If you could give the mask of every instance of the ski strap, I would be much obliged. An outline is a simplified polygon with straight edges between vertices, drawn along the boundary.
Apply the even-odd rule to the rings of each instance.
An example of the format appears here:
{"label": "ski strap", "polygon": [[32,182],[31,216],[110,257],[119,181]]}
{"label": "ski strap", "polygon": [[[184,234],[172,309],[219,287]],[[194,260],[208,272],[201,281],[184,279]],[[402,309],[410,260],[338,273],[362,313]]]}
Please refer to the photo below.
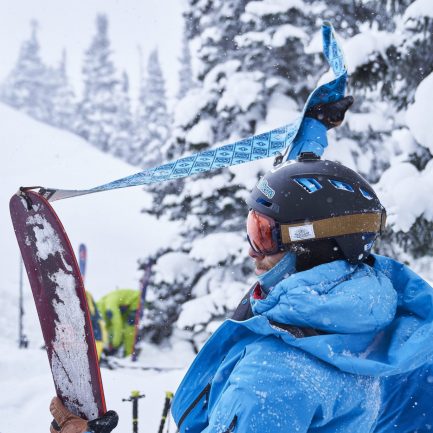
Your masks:
{"label": "ski strap", "polygon": [[121,188],[150,184],[187,177],[192,175],[278,155],[281,160],[294,158],[303,150],[294,148],[295,140],[301,126],[306,110],[319,103],[324,103],[336,101],[344,97],[347,80],[347,71],[342,50],[337,41],[331,23],[325,21],[322,26],[323,50],[324,55],[328,62],[335,78],[328,82],[317,87],[310,95],[303,109],[301,116],[294,122],[262,134],[255,135],[251,137],[175,160],[111,182],[87,190],[67,190],[52,188],[40,188],[38,192],[49,201],[54,201],[89,194]]}

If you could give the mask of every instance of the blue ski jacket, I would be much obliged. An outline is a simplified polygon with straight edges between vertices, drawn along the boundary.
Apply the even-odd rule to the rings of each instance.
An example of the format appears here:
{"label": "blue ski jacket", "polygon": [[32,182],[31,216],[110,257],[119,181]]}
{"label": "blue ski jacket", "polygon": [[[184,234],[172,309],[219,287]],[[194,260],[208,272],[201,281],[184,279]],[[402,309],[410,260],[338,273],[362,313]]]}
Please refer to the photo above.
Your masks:
{"label": "blue ski jacket", "polygon": [[[172,412],[181,433],[220,433],[233,431],[239,433],[304,433],[428,432],[433,428],[433,289],[422,279],[404,265],[386,257],[375,256],[374,265],[361,264],[354,266],[343,260],[321,265],[309,270],[291,275],[274,286],[265,299],[250,299],[254,316],[246,321],[226,320],[207,342],[188,371],[174,397]],[[292,331],[285,325],[294,325]]]}

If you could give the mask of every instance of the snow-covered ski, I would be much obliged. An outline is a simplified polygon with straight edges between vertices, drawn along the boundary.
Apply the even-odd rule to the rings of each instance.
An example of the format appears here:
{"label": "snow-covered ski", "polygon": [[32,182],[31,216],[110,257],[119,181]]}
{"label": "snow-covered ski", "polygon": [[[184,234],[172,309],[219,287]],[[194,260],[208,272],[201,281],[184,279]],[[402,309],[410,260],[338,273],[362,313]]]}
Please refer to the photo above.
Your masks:
{"label": "snow-covered ski", "polygon": [[37,187],[39,191],[47,200],[52,201],[110,190],[121,188],[150,184],[187,177],[192,175],[282,154],[285,159],[294,159],[302,150],[293,148],[294,141],[301,127],[306,110],[314,105],[336,101],[344,97],[347,79],[347,71],[342,50],[336,39],[332,25],[327,21],[322,26],[323,52],[335,77],[334,79],[316,88],[310,95],[299,118],[294,122],[268,132],[254,136],[185,157],[176,160],[90,189],[82,190],[66,190],[54,188]]}
{"label": "snow-covered ski", "polygon": [[57,395],[71,412],[87,419],[92,420],[103,415],[106,411],[104,395],[91,323],[84,287],[79,268],[72,248],[63,226],[49,203],[35,191],[16,193],[10,200],[10,211],[14,229],[29,279],[43,335]]}

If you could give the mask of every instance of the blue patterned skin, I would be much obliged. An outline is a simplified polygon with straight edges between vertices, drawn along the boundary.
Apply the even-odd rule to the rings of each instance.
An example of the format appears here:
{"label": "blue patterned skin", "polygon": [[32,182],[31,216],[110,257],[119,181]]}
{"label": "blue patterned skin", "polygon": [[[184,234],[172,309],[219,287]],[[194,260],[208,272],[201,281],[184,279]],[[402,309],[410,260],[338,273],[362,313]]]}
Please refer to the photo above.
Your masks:
{"label": "blue patterned skin", "polygon": [[[161,182],[185,177],[204,172],[244,163],[281,154],[287,159],[294,159],[303,151],[313,149],[321,155],[327,144],[325,134],[324,141],[320,141],[316,147],[312,146],[311,140],[304,143],[306,129],[311,128],[311,119],[304,118],[305,111],[310,107],[320,103],[325,103],[341,99],[345,93],[347,78],[347,73],[341,48],[335,38],[331,23],[325,22],[322,27],[323,43],[323,52],[334,74],[335,79],[316,88],[309,97],[303,109],[301,117],[292,123],[261,134],[213,149],[194,154],[144,171],[88,190],[75,190],[43,189],[39,192],[50,201],[115,189]],[[310,134],[315,134],[320,125],[315,125]]]}

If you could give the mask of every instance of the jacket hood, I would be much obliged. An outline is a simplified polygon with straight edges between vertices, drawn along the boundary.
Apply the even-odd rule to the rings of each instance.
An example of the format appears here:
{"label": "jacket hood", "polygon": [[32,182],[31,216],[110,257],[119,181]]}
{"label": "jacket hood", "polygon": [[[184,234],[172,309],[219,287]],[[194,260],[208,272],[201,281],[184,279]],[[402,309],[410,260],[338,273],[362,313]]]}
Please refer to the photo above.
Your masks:
{"label": "jacket hood", "polygon": [[[239,322],[254,332],[265,335],[276,334],[288,344],[297,347],[346,372],[373,376],[394,375],[411,371],[433,360],[433,290],[429,284],[404,265],[386,257],[375,255],[374,268],[365,264],[351,265],[345,261],[335,261],[293,275],[277,284],[264,300],[251,299],[252,309],[256,316],[244,322]],[[324,332],[320,335],[297,339],[287,332],[273,325],[269,321],[311,328]]]}
{"label": "jacket hood", "polygon": [[278,283],[263,300],[252,299],[252,307],[254,314],[262,315],[275,322],[312,328],[332,333],[347,334],[354,334],[379,331],[391,323],[395,315],[397,306],[397,294],[390,280],[382,273],[365,264],[354,266],[343,260],[333,262],[318,266],[306,271],[294,274]]}

